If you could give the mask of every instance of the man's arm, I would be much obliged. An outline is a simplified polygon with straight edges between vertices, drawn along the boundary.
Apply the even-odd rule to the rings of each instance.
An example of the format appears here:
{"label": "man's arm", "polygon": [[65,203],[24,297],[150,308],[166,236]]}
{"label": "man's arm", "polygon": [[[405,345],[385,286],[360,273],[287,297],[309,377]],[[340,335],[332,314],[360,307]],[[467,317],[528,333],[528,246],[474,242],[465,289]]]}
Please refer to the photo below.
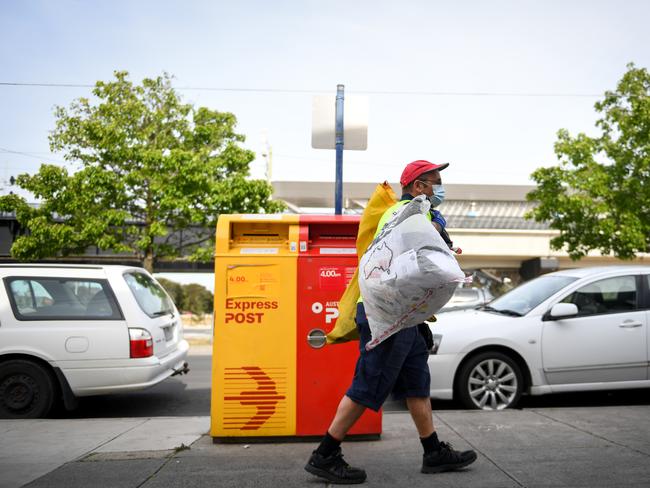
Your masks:
{"label": "man's arm", "polygon": [[450,249],[454,248],[453,247],[453,243],[451,240],[449,235],[446,230],[446,221],[442,215],[439,211],[434,209],[435,210],[431,210],[432,223]]}
{"label": "man's arm", "polygon": [[432,219],[432,222],[434,226],[438,232],[442,232],[445,229],[446,225],[446,221],[442,215],[439,211],[435,209],[430,211]]}

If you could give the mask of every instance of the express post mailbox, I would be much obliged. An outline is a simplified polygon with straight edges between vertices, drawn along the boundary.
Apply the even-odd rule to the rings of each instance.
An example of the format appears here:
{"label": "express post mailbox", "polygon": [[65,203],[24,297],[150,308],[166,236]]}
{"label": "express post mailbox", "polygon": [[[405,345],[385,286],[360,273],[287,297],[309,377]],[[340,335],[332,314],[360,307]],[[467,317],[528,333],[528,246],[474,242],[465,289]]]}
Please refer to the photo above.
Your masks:
{"label": "express post mailbox", "polygon": [[[325,335],[333,328],[338,312],[338,302],[357,266],[356,241],[359,216],[253,215],[221,215],[217,225],[215,262],[214,329],[212,366],[211,435],[216,441],[241,440],[264,437],[275,438],[307,438],[323,436],[335,413],[338,403],[351,382],[358,353],[359,342],[325,346]],[[381,432],[381,414],[368,410],[349,432],[351,436],[377,438]]]}
{"label": "express post mailbox", "polygon": [[297,215],[223,215],[218,218],[216,241],[215,264],[214,324],[211,410],[211,435],[216,439],[268,436],[294,436],[296,431],[296,285],[299,226]]}

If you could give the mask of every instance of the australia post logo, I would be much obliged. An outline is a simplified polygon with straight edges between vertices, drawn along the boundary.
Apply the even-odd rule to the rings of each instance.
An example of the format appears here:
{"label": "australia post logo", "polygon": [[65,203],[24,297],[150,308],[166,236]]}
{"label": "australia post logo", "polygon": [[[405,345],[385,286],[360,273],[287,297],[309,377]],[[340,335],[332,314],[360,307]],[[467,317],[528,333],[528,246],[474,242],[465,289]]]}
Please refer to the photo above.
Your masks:
{"label": "australia post logo", "polygon": [[225,324],[261,324],[264,319],[265,314],[270,311],[278,309],[278,300],[239,300],[227,298],[224,306],[226,310],[225,317]]}
{"label": "australia post logo", "polygon": [[339,315],[338,306],[338,301],[333,301],[329,302],[325,302],[324,304],[320,302],[316,302],[312,303],[311,310],[313,314],[317,315],[324,314],[325,323],[330,324],[337,319]]}

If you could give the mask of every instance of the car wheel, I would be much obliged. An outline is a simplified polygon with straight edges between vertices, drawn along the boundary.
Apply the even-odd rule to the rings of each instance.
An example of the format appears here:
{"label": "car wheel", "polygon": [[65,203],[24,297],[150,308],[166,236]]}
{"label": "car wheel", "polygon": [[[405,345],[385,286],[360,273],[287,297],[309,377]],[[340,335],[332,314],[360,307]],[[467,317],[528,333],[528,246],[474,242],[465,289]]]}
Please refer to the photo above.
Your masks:
{"label": "car wheel", "polygon": [[502,353],[494,351],[478,354],[465,363],[460,372],[457,386],[457,390],[460,400],[466,408],[489,410],[500,410],[515,406],[521,397],[523,386],[523,378],[520,368],[512,358]]}
{"label": "car wheel", "polygon": [[40,418],[46,416],[53,405],[55,388],[51,375],[43,367],[31,361],[25,360],[11,360],[0,363],[0,417],[17,419],[24,418]]}

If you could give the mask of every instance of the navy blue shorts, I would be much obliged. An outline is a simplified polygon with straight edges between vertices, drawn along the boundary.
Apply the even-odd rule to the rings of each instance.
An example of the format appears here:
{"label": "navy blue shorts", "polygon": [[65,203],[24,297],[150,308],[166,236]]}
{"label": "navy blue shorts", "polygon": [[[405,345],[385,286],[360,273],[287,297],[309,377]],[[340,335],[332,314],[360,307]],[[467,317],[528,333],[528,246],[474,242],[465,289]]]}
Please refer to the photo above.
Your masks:
{"label": "navy blue shorts", "polygon": [[402,330],[387,339],[370,351],[364,350],[371,337],[363,303],[357,303],[356,323],[360,338],[360,356],[357,362],[352,383],[346,394],[352,400],[375,411],[379,410],[391,392],[398,399],[413,397],[430,397],[430,374],[427,363],[429,354],[424,338],[420,334],[417,327],[410,327]]}

